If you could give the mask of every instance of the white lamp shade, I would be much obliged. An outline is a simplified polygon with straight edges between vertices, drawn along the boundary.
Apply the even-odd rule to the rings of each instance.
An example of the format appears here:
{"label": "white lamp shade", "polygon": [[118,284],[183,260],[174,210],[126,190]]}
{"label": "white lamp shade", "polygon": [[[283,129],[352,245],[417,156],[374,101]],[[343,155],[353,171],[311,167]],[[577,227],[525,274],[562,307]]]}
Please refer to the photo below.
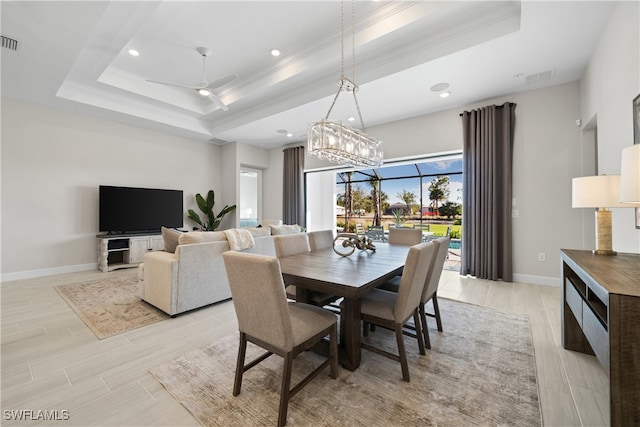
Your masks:
{"label": "white lamp shade", "polygon": [[640,206],[640,144],[636,144],[622,150],[621,174],[620,189],[620,202],[627,204],[636,205]]}
{"label": "white lamp shade", "polygon": [[630,207],[619,202],[620,186],[620,175],[603,175],[599,176],[593,176],[572,178],[572,208],[601,208],[624,207]]}

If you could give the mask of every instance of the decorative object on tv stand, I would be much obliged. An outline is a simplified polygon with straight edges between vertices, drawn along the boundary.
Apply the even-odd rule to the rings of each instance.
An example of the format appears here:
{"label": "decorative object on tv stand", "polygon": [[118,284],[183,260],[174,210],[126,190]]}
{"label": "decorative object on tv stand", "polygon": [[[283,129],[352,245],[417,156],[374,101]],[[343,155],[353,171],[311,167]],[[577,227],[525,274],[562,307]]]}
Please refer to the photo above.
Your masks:
{"label": "decorative object on tv stand", "polygon": [[[338,83],[339,87],[325,118],[318,122],[310,124],[308,132],[308,151],[310,155],[336,163],[354,166],[379,167],[383,161],[383,143],[367,134],[356,94],[358,87],[355,82],[355,0],[352,0],[352,65],[353,75],[351,80],[346,78],[344,74],[344,1],[341,2],[341,73]],[[340,121],[330,121],[329,116],[342,90],[352,93],[362,129],[358,130]]]}
{"label": "decorative object on tv stand", "polygon": [[[375,252],[376,248],[371,239],[366,236],[359,236],[353,233],[338,233],[334,240],[334,244],[333,248],[336,253],[344,257],[352,255],[355,251],[356,248],[362,250],[371,250]],[[345,248],[343,252],[340,247]]]}
{"label": "decorative object on tv stand", "polygon": [[237,208],[235,204],[231,206],[227,205],[216,215],[213,209],[215,202],[215,194],[213,190],[209,190],[206,201],[200,193],[196,194],[195,199],[200,210],[207,216],[206,221],[202,220],[198,214],[194,210],[190,209],[188,211],[188,217],[200,226],[203,231],[215,231],[219,226],[224,216]]}
{"label": "decorative object on tv stand", "polygon": [[596,239],[596,249],[592,251],[595,255],[616,255],[616,252],[612,250],[612,211],[607,208],[620,207],[630,207],[619,202],[620,182],[620,175],[602,175],[598,176],[592,176],[573,178],[572,183],[572,208],[597,208],[595,215]]}

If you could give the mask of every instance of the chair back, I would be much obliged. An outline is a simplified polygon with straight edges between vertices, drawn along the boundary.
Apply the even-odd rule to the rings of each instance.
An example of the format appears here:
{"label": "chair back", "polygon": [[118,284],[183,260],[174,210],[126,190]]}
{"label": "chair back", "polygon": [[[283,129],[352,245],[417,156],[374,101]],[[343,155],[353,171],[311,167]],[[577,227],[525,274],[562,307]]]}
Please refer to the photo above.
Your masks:
{"label": "chair back", "polygon": [[355,223],[355,227],[356,233],[357,235],[361,235],[365,234],[364,228],[362,224],[363,223]]}
{"label": "chair back", "polygon": [[333,247],[334,236],[332,230],[321,230],[307,233],[308,235],[310,250],[314,250]]}
{"label": "chair back", "polygon": [[435,245],[430,242],[425,242],[411,247],[407,256],[402,276],[394,309],[394,316],[396,323],[403,322],[412,315],[415,309],[419,306],[427,275],[432,259],[435,254]]}
{"label": "chair back", "polygon": [[378,241],[384,241],[384,228],[381,226],[368,226],[367,236],[373,240]]}
{"label": "chair back", "polygon": [[264,255],[231,251],[223,252],[223,258],[238,322],[239,331],[260,339],[272,345],[287,351],[293,348],[293,335],[285,289],[279,262],[277,258]]}
{"label": "chair back", "polygon": [[408,228],[389,228],[389,237],[388,241],[390,244],[409,245],[413,246],[422,242],[422,232],[420,229]]}
{"label": "chair back", "polygon": [[286,234],[273,236],[276,254],[278,258],[310,251],[309,239],[306,233],[296,233],[292,234]]}
{"label": "chair back", "polygon": [[437,292],[440,279],[448,251],[449,247],[450,239],[449,237],[441,237],[431,242],[436,246],[436,252],[434,256],[426,278],[425,285],[421,299],[421,303],[424,304]]}

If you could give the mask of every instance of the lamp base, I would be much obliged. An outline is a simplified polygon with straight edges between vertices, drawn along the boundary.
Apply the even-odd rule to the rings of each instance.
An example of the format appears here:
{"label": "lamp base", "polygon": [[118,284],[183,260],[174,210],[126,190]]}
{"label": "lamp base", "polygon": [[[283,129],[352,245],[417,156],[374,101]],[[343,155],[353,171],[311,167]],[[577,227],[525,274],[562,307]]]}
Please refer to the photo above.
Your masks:
{"label": "lamp base", "polygon": [[596,239],[596,248],[591,252],[596,255],[616,255],[616,252],[612,250],[612,211],[605,208],[599,208],[595,213]]}
{"label": "lamp base", "polygon": [[595,255],[605,255],[612,256],[617,255],[617,252],[612,250],[601,250],[595,249],[591,252]]}

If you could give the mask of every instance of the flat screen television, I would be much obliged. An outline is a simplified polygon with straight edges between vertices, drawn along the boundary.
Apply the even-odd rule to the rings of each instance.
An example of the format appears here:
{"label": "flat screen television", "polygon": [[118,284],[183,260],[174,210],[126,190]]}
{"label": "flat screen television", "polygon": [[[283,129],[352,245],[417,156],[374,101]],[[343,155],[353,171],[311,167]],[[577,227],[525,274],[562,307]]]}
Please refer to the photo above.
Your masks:
{"label": "flat screen television", "polygon": [[99,231],[111,234],[144,233],[152,233],[159,232],[162,226],[176,228],[183,226],[183,192],[179,190],[141,188],[110,186],[100,185],[99,190]]}

